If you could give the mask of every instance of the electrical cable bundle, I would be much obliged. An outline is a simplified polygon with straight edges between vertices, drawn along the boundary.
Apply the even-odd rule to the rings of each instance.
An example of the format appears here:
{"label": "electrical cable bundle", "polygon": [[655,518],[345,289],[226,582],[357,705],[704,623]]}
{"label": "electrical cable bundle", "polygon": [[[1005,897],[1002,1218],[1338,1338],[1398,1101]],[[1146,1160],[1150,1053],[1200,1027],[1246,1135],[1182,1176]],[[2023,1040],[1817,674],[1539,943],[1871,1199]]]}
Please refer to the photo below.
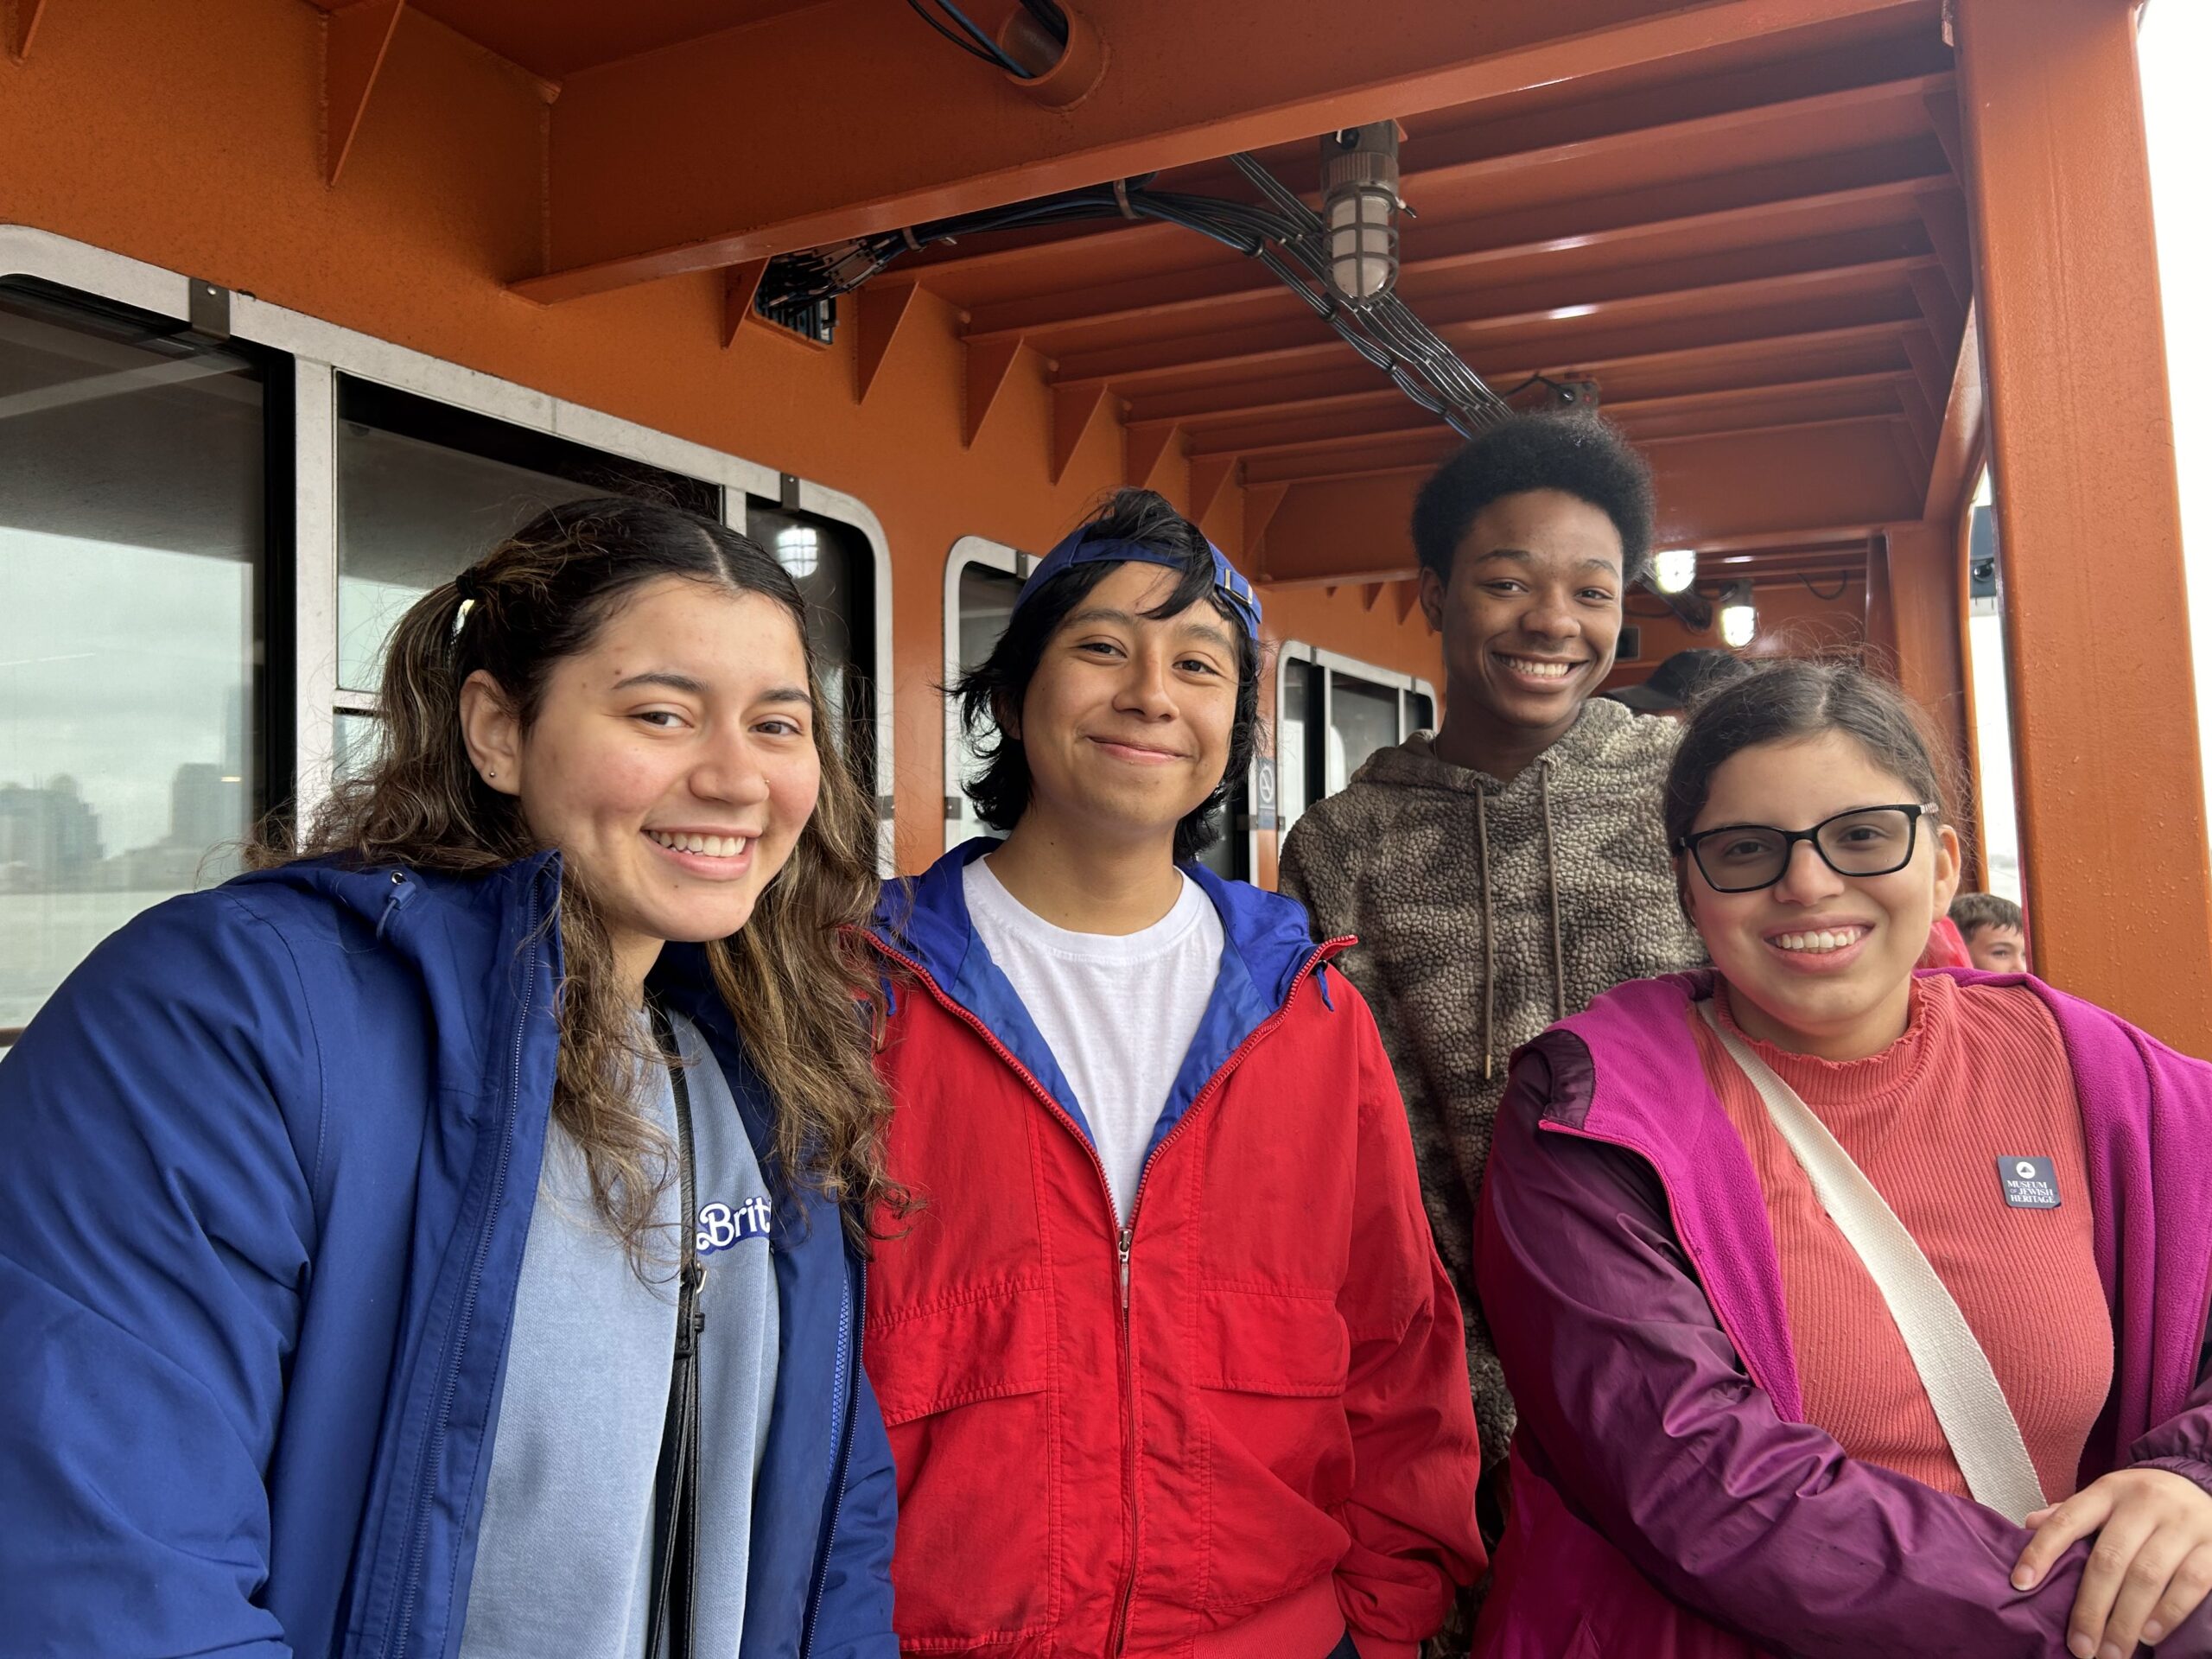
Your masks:
{"label": "electrical cable bundle", "polygon": [[[960,50],[1022,79],[1035,79],[1035,73],[1017,61],[951,0],[907,0],[908,6],[929,26]],[[1069,25],[1065,14],[1054,0],[1021,0],[1022,6],[1048,39],[1064,48],[1069,37]],[[938,11],[930,10],[932,3]]]}
{"label": "electrical cable bundle", "polygon": [[1253,156],[1241,152],[1231,158],[1237,169],[1261,191],[1266,204],[1152,190],[1149,175],[925,223],[776,258],[766,274],[760,296],[762,308],[802,305],[852,291],[903,255],[971,235],[1067,222],[1116,218],[1178,224],[1258,261],[1333,327],[1362,358],[1382,372],[1412,400],[1468,438],[1512,413],[1509,405],[1476,376],[1449,346],[1392,292],[1355,308],[1338,298],[1327,283],[1328,255],[1323,221]]}

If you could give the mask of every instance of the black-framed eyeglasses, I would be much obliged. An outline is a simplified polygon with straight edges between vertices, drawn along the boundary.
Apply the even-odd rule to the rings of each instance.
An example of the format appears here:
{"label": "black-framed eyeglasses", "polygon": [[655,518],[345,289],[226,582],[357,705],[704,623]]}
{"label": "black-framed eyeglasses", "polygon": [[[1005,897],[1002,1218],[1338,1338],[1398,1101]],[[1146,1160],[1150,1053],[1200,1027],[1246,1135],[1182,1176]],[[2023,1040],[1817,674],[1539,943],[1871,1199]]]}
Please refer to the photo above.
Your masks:
{"label": "black-framed eyeglasses", "polygon": [[1756,891],[1775,885],[1788,870],[1796,842],[1809,842],[1830,869],[1846,877],[1872,877],[1897,872],[1910,861],[1916,849],[1918,821],[1941,811],[1934,802],[1866,807],[1835,815],[1804,830],[1787,830],[1767,825],[1739,824],[1721,826],[1682,837],[1675,850],[1690,855],[1713,891],[1730,893]]}

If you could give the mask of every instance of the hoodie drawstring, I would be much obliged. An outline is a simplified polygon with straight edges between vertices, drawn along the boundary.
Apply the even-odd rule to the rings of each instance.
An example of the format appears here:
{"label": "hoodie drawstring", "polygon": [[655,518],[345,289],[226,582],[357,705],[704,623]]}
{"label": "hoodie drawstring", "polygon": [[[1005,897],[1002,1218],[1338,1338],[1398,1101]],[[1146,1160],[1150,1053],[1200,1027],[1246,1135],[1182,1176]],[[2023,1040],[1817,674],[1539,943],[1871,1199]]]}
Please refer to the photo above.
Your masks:
{"label": "hoodie drawstring", "polygon": [[1479,886],[1482,918],[1484,961],[1484,1003],[1481,1033],[1484,1053],[1484,1077],[1486,1084],[1493,1076],[1494,950],[1493,941],[1494,930],[1484,802],[1485,791],[1478,783],[1476,790]]}
{"label": "hoodie drawstring", "polygon": [[1540,761],[1540,794],[1546,855],[1554,988],[1554,1022],[1567,1018],[1560,901],[1549,787],[1550,766],[1548,754]]}

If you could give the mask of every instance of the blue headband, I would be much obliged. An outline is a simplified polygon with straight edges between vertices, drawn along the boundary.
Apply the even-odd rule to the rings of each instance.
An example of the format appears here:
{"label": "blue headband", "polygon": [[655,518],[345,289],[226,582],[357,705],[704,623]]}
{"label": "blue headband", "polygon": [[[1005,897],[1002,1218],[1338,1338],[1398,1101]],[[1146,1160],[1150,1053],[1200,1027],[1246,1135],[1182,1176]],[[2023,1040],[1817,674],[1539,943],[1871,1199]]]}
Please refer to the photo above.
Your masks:
{"label": "blue headband", "polygon": [[[1144,563],[1179,570],[1185,567],[1185,556],[1141,542],[1123,539],[1091,537],[1092,526],[1085,525],[1062,540],[1038,564],[1023,584],[1012,608],[1017,613],[1052,578],[1078,565],[1102,563]],[[1213,563],[1213,594],[1239,622],[1255,645],[1260,638],[1261,608],[1251,584],[1210,541],[1206,543]]]}

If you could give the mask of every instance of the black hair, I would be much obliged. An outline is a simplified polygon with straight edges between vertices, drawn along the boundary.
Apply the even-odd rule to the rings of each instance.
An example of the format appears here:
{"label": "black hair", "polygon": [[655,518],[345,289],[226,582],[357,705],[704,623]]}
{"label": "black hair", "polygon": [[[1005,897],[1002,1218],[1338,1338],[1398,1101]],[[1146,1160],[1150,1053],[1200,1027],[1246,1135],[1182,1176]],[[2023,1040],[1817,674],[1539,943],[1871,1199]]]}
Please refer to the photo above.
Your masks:
{"label": "black hair", "polygon": [[1991,926],[2024,931],[2023,912],[2015,902],[1990,893],[1961,893],[1955,897],[1949,909],[1950,918],[1959,928],[1962,936],[1970,941],[1977,930]]}
{"label": "black hair", "polygon": [[1617,429],[1593,414],[1518,414],[1478,435],[1439,467],[1422,486],[1413,509],[1412,536],[1419,563],[1448,582],[1456,552],[1472,522],[1484,509],[1503,498],[1533,491],[1554,490],[1573,496],[1606,513],[1623,543],[1624,581],[1632,582],[1643,574],[1649,560],[1655,510],[1653,486],[1648,465]]}
{"label": "black hair", "polygon": [[[1051,579],[1015,613],[984,662],[960,676],[948,691],[958,701],[964,730],[987,764],[982,774],[964,788],[985,825],[1009,833],[1029,806],[1033,783],[1022,744],[1001,721],[1001,710],[1020,711],[1044,651],[1065,619],[1116,565],[1102,562],[1074,565]],[[1179,862],[1195,859],[1219,837],[1218,813],[1236,782],[1249,770],[1256,741],[1260,653],[1244,623],[1215,601],[1212,551],[1202,532],[1160,494],[1143,489],[1122,489],[1092,516],[1088,525],[1093,537],[1136,542],[1173,556],[1177,579],[1172,592],[1146,615],[1156,619],[1175,616],[1202,601],[1211,602],[1229,623],[1236,645],[1237,681],[1235,715],[1224,776],[1204,801],[1175,827],[1173,855]]]}
{"label": "black hair", "polygon": [[1714,690],[1694,707],[1667,779],[1663,811],[1669,848],[1678,849],[1707,804],[1713,775],[1726,761],[1749,747],[1840,733],[1857,741],[1872,763],[1897,777],[1915,800],[1948,805],[1942,775],[1917,708],[1893,684],[1850,664],[1783,659],[1761,666]]}

